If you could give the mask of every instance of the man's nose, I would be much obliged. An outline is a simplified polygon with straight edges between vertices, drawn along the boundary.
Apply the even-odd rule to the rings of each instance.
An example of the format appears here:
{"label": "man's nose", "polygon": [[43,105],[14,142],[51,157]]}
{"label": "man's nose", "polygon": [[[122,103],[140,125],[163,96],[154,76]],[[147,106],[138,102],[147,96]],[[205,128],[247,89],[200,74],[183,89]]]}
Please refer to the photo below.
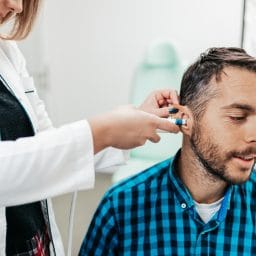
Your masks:
{"label": "man's nose", "polygon": [[247,143],[249,143],[256,142],[256,116],[252,116],[254,117],[251,117],[249,122],[247,123],[246,128],[246,132],[245,139]]}
{"label": "man's nose", "polygon": [[8,0],[6,6],[10,11],[16,14],[21,13],[23,10],[23,0]]}

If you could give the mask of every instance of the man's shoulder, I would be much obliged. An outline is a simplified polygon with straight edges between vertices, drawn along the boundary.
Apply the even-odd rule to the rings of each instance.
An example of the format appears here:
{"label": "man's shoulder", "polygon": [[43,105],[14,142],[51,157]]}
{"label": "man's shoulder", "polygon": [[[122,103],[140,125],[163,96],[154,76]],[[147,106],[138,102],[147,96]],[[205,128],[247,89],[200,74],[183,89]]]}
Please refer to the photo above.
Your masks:
{"label": "man's shoulder", "polygon": [[119,194],[125,193],[129,193],[133,190],[137,190],[141,192],[142,192],[150,188],[152,184],[156,184],[157,181],[164,178],[166,179],[168,177],[168,173],[170,165],[172,161],[172,158],[166,160],[156,164],[139,173],[128,178],[115,185],[111,188],[109,190],[106,194],[105,196],[110,197],[116,196]]}

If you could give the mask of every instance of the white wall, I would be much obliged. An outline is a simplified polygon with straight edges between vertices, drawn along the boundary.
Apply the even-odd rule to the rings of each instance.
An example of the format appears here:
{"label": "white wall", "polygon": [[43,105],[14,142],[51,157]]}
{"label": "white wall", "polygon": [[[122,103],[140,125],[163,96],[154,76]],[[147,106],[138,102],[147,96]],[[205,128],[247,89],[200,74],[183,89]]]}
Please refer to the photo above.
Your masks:
{"label": "white wall", "polygon": [[110,109],[117,105],[128,102],[132,75],[135,68],[142,58],[145,49],[155,38],[166,38],[175,41],[183,59],[191,60],[198,56],[200,52],[211,46],[223,46],[234,45],[239,46],[242,8],[242,0],[155,0],[78,0],[74,1],[64,0],[47,0],[44,17],[46,26],[41,39],[47,41],[43,44],[47,49],[47,59],[49,59],[50,81],[47,100],[51,115],[57,124],[78,119]]}
{"label": "white wall", "polygon": [[[51,117],[56,125],[86,117],[108,110],[117,105],[127,103],[129,99],[131,80],[136,65],[141,61],[146,47],[155,39],[162,38],[174,40],[182,58],[190,62],[209,46],[239,46],[241,29],[242,0],[124,0],[48,0],[45,4],[45,9],[41,26],[36,27],[40,30],[21,45],[25,54],[30,60],[29,66],[32,71],[38,67],[48,74],[46,90],[41,90],[46,101]],[[76,219],[75,246],[73,255],[76,255],[80,243],[97,204],[105,190],[110,184],[110,177],[106,175],[97,177],[97,187],[94,191],[80,193],[80,197]],[[66,196],[54,199],[57,217],[64,240],[66,242],[68,209],[70,197]]]}

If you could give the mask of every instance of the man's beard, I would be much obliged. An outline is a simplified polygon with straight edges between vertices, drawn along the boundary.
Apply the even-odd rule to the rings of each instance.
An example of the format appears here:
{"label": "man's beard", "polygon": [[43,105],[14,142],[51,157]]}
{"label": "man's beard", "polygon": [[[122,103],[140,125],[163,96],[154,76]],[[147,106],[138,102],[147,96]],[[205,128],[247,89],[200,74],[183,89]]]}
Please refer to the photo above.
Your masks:
{"label": "man's beard", "polygon": [[[245,180],[235,178],[228,174],[228,169],[226,164],[235,156],[244,156],[256,153],[256,149],[251,147],[245,150],[241,151],[231,151],[228,153],[222,152],[217,144],[214,144],[209,136],[204,142],[201,135],[201,130],[199,126],[194,127],[190,140],[191,148],[198,162],[204,170],[206,170],[211,179],[224,181],[230,184],[240,184],[245,182],[250,176]],[[254,162],[250,173],[251,173],[255,164]],[[240,171],[246,171],[245,169]]]}

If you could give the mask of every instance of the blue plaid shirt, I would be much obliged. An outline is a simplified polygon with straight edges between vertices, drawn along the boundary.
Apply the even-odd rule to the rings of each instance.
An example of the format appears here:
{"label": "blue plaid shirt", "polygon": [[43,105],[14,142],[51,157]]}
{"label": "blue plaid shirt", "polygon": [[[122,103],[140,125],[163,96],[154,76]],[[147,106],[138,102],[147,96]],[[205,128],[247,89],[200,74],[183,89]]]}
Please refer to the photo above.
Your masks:
{"label": "blue plaid shirt", "polygon": [[254,171],[249,180],[242,185],[234,185],[229,187],[226,192],[220,209],[207,224],[202,221],[196,211],[193,199],[181,181],[175,174],[173,160],[171,159],[160,163],[134,176],[115,186],[106,193],[95,214],[81,248],[80,255],[89,256],[105,256],[116,255],[137,256],[184,255],[224,255],[241,256],[256,255],[256,175]]}

